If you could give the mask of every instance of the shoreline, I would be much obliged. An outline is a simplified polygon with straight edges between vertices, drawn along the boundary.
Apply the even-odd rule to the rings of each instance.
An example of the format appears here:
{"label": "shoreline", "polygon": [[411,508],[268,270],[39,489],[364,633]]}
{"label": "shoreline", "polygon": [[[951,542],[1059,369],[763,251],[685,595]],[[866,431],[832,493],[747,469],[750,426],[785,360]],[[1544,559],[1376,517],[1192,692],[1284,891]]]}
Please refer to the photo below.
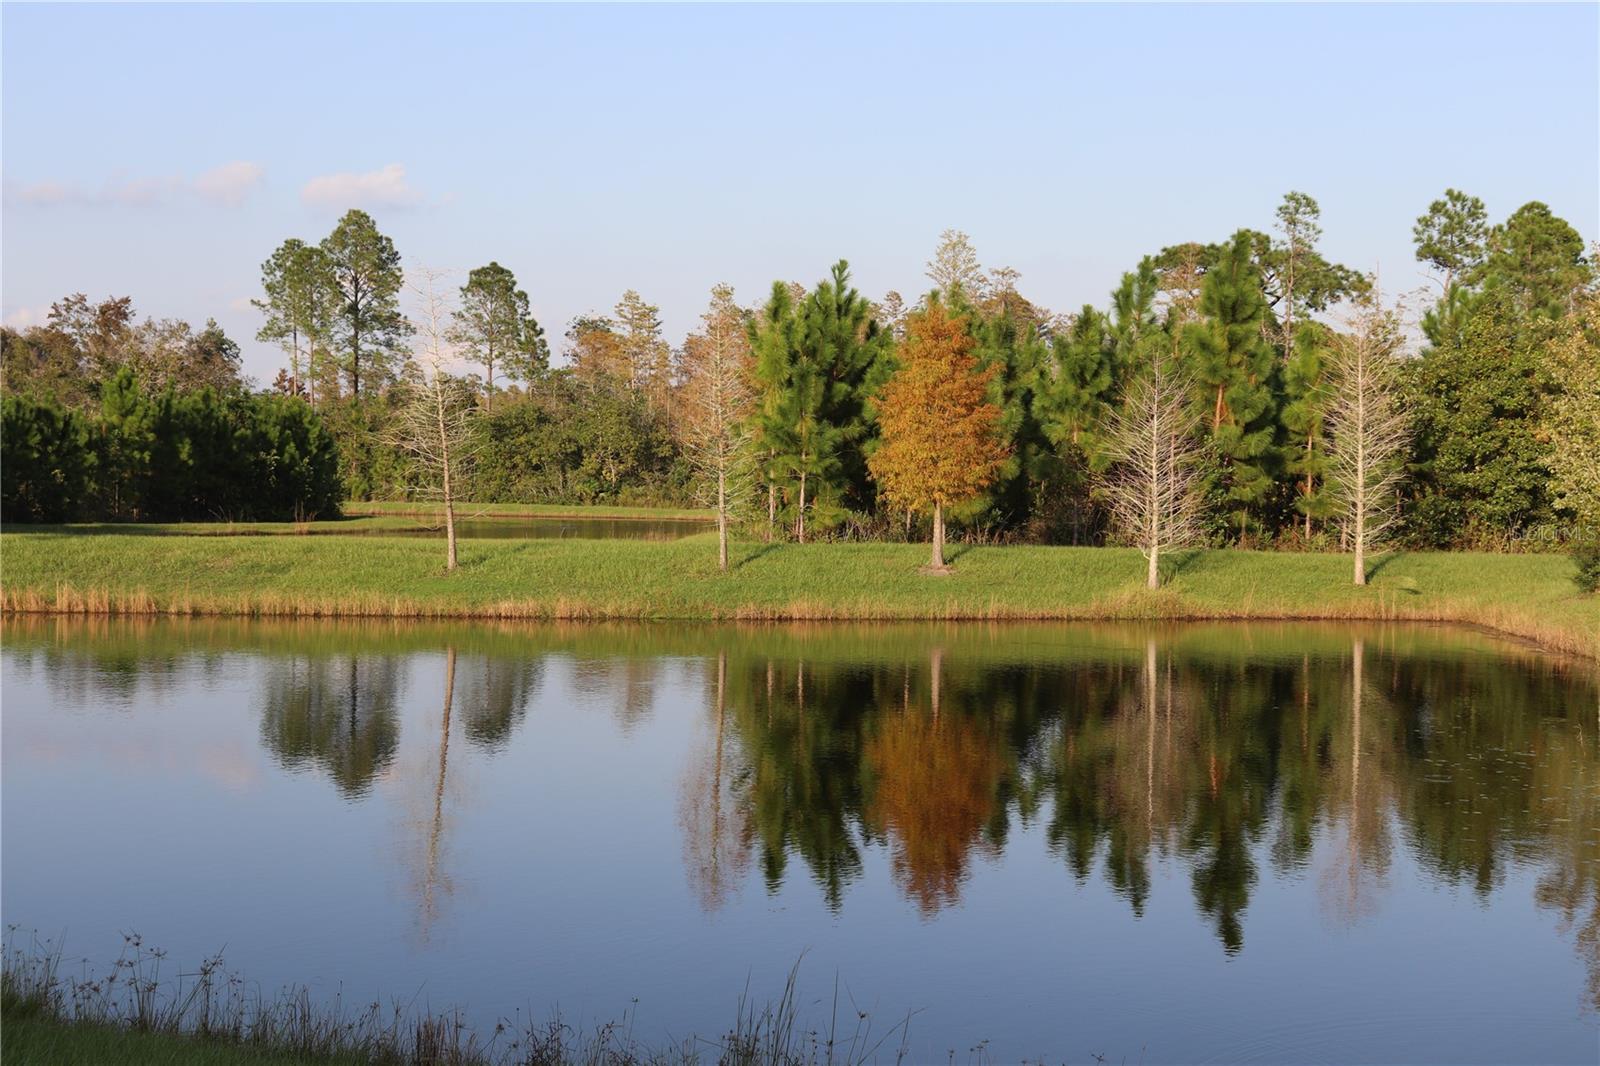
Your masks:
{"label": "shoreline", "polygon": [[1372,584],[1360,589],[1348,583],[1348,556],[1212,550],[1177,558],[1169,585],[1153,592],[1141,587],[1142,560],[1133,549],[1049,547],[956,547],[952,577],[920,575],[921,545],[865,543],[778,545],[739,541],[729,573],[717,572],[713,540],[704,534],[673,541],[587,540],[469,540],[462,542],[462,568],[446,575],[435,540],[415,537],[155,536],[6,531],[1,535],[0,611],[8,615],[213,617],[217,618],[664,622],[1402,622],[1476,627],[1562,653],[1600,660],[1600,597],[1582,594],[1570,580],[1570,560],[1559,556],[1502,556],[1447,553],[1402,553],[1375,559]]}

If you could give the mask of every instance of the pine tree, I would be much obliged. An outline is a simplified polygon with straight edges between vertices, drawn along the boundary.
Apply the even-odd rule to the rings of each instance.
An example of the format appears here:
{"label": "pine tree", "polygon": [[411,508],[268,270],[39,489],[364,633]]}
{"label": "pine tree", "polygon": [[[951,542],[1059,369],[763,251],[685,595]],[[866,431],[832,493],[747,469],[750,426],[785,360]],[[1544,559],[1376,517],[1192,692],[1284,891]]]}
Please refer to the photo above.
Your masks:
{"label": "pine tree", "polygon": [[531,314],[528,293],[518,288],[513,272],[494,261],[485,266],[473,269],[460,292],[460,305],[454,312],[452,340],[460,346],[461,354],[484,367],[485,391],[490,403],[496,390],[495,375],[497,365],[513,380],[532,381],[548,367],[548,348],[543,331]]}
{"label": "pine tree", "polygon": [[951,317],[936,294],[922,311],[910,319],[898,369],[885,386],[880,413],[882,440],[870,459],[871,472],[887,502],[911,511],[932,510],[933,528],[930,568],[935,572],[944,572],[944,509],[974,498],[991,482],[1004,462],[1008,451],[1000,433],[1001,409],[989,400],[990,385],[1001,369],[997,364],[982,368],[973,353],[974,341],[962,316]]}
{"label": "pine tree", "polygon": [[399,295],[403,280],[400,256],[391,240],[378,230],[372,218],[361,210],[350,210],[320,246],[329,263],[337,299],[337,311],[333,321],[333,343],[342,354],[343,368],[349,378],[352,396],[359,398],[362,382],[383,384],[391,375],[395,362],[404,356],[412,329],[399,307]]}
{"label": "pine tree", "polygon": [[829,277],[798,301],[791,287],[776,281],[766,306],[751,325],[759,396],[753,430],[769,498],[769,525],[774,524],[780,501],[787,506],[797,538],[811,528],[836,522],[847,507],[866,511],[872,507],[872,490],[865,459],[875,415],[873,397],[891,368],[892,339],[874,320],[871,306],[849,283],[848,264],[840,260]]}
{"label": "pine tree", "polygon": [[1327,490],[1325,479],[1329,466],[1324,422],[1330,396],[1327,369],[1327,347],[1330,342],[1328,329],[1317,322],[1302,322],[1297,331],[1294,349],[1284,369],[1284,403],[1280,417],[1286,432],[1285,469],[1295,480],[1294,508],[1302,517],[1304,538],[1311,538],[1313,520],[1326,518],[1336,512],[1337,504]]}
{"label": "pine tree", "polygon": [[325,350],[332,322],[338,310],[331,262],[322,248],[292,238],[285,241],[262,266],[262,284],[266,299],[250,301],[267,318],[257,334],[257,340],[280,343],[289,356],[289,395],[306,395],[314,405],[317,397],[315,389],[317,375],[312,364]]}
{"label": "pine tree", "polygon": [[1185,326],[1185,339],[1191,352],[1197,400],[1221,463],[1214,487],[1226,501],[1227,519],[1242,540],[1253,522],[1259,524],[1260,510],[1274,490],[1273,469],[1278,458],[1274,446],[1276,415],[1273,381],[1277,360],[1263,333],[1268,313],[1258,270],[1252,259],[1252,239],[1249,231],[1239,231],[1206,274],[1199,306],[1201,321]]}
{"label": "pine tree", "polygon": [[988,399],[1001,411],[996,431],[1009,453],[988,487],[965,505],[955,508],[956,517],[971,519],[983,515],[1001,526],[1016,527],[1029,520],[1033,507],[1031,488],[1050,447],[1036,410],[1042,368],[1050,356],[1029,311],[1030,303],[1010,289],[1007,295],[992,296],[981,310],[971,306],[961,293],[947,300],[947,312],[965,318],[974,343],[973,353],[982,369],[993,372]]}

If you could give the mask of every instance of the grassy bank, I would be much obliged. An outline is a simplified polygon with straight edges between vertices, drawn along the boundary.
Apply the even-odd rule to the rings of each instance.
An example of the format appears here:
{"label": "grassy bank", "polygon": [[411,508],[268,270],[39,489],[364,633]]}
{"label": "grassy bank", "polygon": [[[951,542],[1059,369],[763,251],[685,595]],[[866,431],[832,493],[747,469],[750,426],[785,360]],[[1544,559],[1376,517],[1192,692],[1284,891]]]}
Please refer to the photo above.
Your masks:
{"label": "grassy bank", "polygon": [[542,1023],[502,1020],[483,1033],[470,1026],[459,1011],[434,1012],[400,1003],[388,1008],[375,1002],[351,1011],[339,1000],[322,1003],[301,986],[264,998],[238,975],[225,971],[219,955],[174,978],[161,974],[162,953],[144,947],[137,936],[125,936],[126,948],[107,974],[62,975],[60,948],[35,940],[22,948],[13,943],[8,933],[0,979],[0,1049],[5,1064],[80,1066],[110,1062],[135,1066],[287,1066],[292,1063],[332,1066],[694,1066],[864,1066],[868,1063],[906,1061],[911,1017],[886,1026],[864,1013],[835,1009],[819,1018],[801,1020],[797,963],[775,1002],[758,1009],[741,994],[726,1032],[647,1043],[633,1035],[633,1017],[582,1027],[566,1023],[558,1013]]}
{"label": "grassy bank", "polygon": [[[711,520],[714,516],[710,510],[687,508],[593,505],[549,505],[506,503],[457,503],[457,517],[547,518],[575,518],[608,519],[625,518],[671,520]],[[348,501],[341,506],[346,516],[387,515],[400,515],[443,519],[442,503],[422,501]]]}
{"label": "grassy bank", "polygon": [[1353,588],[1346,556],[1235,551],[1194,552],[1175,559],[1169,585],[1154,594],[1142,588],[1143,561],[1134,550],[1054,547],[956,547],[953,575],[923,575],[924,547],[898,544],[735,544],[731,571],[719,574],[709,534],[670,542],[579,540],[466,541],[458,573],[444,573],[441,546],[430,539],[389,537],[155,536],[130,531],[18,531],[0,533],[0,583],[7,612],[337,617],[818,620],[963,619],[1346,619],[1443,621],[1480,625],[1585,656],[1600,657],[1600,598],[1576,590],[1570,559],[1552,555],[1401,553],[1377,560],[1369,587]]}

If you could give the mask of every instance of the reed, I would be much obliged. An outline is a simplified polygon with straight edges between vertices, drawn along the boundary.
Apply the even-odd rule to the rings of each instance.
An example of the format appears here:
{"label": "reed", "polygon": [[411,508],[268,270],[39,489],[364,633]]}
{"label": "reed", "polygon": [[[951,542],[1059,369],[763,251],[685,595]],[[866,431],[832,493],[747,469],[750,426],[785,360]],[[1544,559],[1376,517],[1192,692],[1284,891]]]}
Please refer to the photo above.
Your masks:
{"label": "reed", "polygon": [[377,1066],[698,1066],[856,1066],[868,1062],[902,1062],[907,1058],[910,1016],[878,1032],[871,1014],[850,1009],[844,1023],[836,987],[831,1017],[812,1025],[800,1016],[797,961],[777,1001],[758,1005],[746,991],[738,997],[733,1023],[725,1033],[652,1044],[635,1036],[632,1015],[579,1029],[556,1014],[541,1022],[499,1021],[485,1033],[469,1025],[461,1011],[433,1011],[408,1002],[347,1004],[341,998],[320,1002],[302,985],[265,998],[216,956],[172,977],[165,953],[129,934],[110,972],[65,976],[60,945],[31,937],[23,943],[15,927],[7,930],[0,980],[0,1020],[4,1026],[6,1060],[43,1066],[83,1062],[156,1063],[185,1066],[237,1063],[373,1064]]}

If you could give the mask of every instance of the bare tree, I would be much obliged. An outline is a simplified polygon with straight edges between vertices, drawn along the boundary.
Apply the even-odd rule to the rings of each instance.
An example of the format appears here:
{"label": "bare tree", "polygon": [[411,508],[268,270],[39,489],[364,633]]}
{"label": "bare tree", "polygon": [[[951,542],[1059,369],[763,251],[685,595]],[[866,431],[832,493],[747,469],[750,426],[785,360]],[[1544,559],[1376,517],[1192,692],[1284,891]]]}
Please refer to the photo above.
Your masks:
{"label": "bare tree", "polygon": [[1398,355],[1403,344],[1399,316],[1381,305],[1375,285],[1372,294],[1364,298],[1344,331],[1334,335],[1330,367],[1331,392],[1326,420],[1329,428],[1330,484],[1341,507],[1346,530],[1354,545],[1353,580],[1358,587],[1367,583],[1365,558],[1368,547],[1379,541],[1395,519],[1396,491],[1403,474],[1402,459],[1410,438],[1409,422],[1400,400]]}
{"label": "bare tree", "polygon": [[957,289],[961,289],[970,301],[979,302],[987,295],[984,274],[968,235],[960,230],[948,229],[941,233],[940,243],[927,266],[926,275],[947,297]]}
{"label": "bare tree", "polygon": [[1144,347],[1148,353],[1147,364],[1128,385],[1120,404],[1112,413],[1105,431],[1106,454],[1113,460],[1103,485],[1115,524],[1138,546],[1147,560],[1147,588],[1159,588],[1159,553],[1194,542],[1198,538],[1200,505],[1198,460],[1201,448],[1196,433],[1198,422],[1188,401],[1192,385],[1166,349],[1176,338],[1157,334]]}
{"label": "bare tree", "polygon": [[411,289],[415,305],[415,337],[412,362],[407,366],[404,400],[396,411],[389,442],[418,458],[441,496],[444,507],[448,571],[457,569],[454,478],[469,449],[470,430],[478,408],[468,381],[449,373],[448,366],[453,357],[452,318],[454,310],[446,289],[447,272],[418,268]]}
{"label": "bare tree", "polygon": [[728,526],[736,504],[746,497],[752,461],[751,446],[745,427],[753,400],[750,342],[744,314],[734,302],[732,288],[726,284],[713,287],[709,309],[702,315],[702,332],[689,336],[684,345],[685,390],[687,401],[685,437],[691,459],[714,493],[719,543],[719,569],[728,569]]}

